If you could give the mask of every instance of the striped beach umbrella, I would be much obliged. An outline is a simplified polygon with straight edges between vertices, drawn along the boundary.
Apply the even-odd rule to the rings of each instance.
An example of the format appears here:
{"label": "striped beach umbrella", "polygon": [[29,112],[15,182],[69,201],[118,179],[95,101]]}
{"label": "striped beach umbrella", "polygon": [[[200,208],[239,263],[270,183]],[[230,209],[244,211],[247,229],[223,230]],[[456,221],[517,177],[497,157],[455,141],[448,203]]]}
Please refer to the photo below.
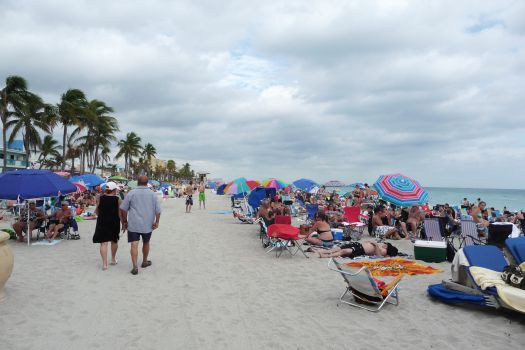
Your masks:
{"label": "striped beach umbrella", "polygon": [[224,192],[224,193],[232,195],[234,195],[242,193],[248,193],[250,192],[252,188],[248,185],[246,179],[243,177],[236,179],[232,181],[225,187]]}
{"label": "striped beach umbrella", "polygon": [[428,198],[428,192],[423,189],[418,182],[408,177],[401,174],[391,174],[380,176],[374,185],[377,190],[380,197],[385,200],[396,205],[407,207],[413,205],[417,205],[424,204]]}
{"label": "striped beach umbrella", "polygon": [[77,192],[83,192],[87,191],[87,187],[82,183],[78,182],[73,182],[73,183],[77,188]]}
{"label": "striped beach umbrella", "polygon": [[279,180],[272,178],[268,178],[270,179],[266,179],[261,182],[262,185],[267,188],[274,188],[278,190],[281,189],[283,189],[289,186],[288,184],[280,180]]}

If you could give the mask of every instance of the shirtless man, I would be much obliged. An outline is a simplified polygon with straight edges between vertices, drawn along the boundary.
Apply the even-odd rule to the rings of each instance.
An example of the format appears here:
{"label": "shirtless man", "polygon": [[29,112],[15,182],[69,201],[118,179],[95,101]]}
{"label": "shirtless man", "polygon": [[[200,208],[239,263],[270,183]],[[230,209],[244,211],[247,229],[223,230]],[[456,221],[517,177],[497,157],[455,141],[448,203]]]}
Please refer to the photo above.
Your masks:
{"label": "shirtless man", "polygon": [[484,211],[486,207],[486,203],[484,201],[480,201],[478,206],[474,206],[472,209],[471,215],[473,219],[477,226],[478,232],[480,237],[485,237],[488,233],[488,227],[490,223],[486,220],[483,217],[483,211]]}
{"label": "shirtless man", "polygon": [[315,252],[318,253],[320,258],[339,257],[346,257],[353,258],[364,255],[373,256],[387,256],[392,257],[398,255],[398,249],[389,243],[379,243],[368,241],[362,243],[356,242],[350,242],[339,247],[335,246],[329,250],[325,249],[314,249]]}
{"label": "shirtless man", "polygon": [[59,231],[67,224],[72,217],[73,213],[69,207],[69,203],[66,201],[62,201],[61,205],[61,209],[54,213],[53,217],[50,220],[50,225],[47,233],[47,237],[50,243],[57,236]]}
{"label": "shirtless man", "polygon": [[186,196],[186,213],[190,213],[193,205],[193,198],[194,188],[193,183],[191,180],[188,185],[185,189],[184,192]]}
{"label": "shirtless man", "polygon": [[270,206],[270,202],[268,199],[264,199],[261,203],[261,205],[258,210],[257,217],[258,217],[262,218],[267,227],[274,223],[275,220],[273,211],[272,211]]}
{"label": "shirtless man", "polygon": [[399,240],[401,237],[398,231],[395,227],[388,225],[384,225],[382,218],[384,217],[388,217],[388,213],[386,211],[384,207],[380,206],[374,209],[374,215],[372,219],[373,233],[382,238],[390,238]]}
{"label": "shirtless man", "polygon": [[205,187],[204,182],[201,182],[198,188],[199,194],[199,209],[201,209],[201,204],[204,209],[206,209],[205,202]]}

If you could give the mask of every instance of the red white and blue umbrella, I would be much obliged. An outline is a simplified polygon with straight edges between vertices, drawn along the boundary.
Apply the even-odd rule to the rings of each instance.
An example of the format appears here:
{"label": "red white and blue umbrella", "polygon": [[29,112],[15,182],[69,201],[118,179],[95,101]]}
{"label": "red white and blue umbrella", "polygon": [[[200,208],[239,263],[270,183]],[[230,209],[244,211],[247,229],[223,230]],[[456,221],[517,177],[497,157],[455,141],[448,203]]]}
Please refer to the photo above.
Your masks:
{"label": "red white and blue umbrella", "polygon": [[408,207],[407,206],[424,204],[428,199],[428,192],[423,189],[418,182],[401,174],[391,174],[380,176],[374,185],[377,190],[380,197],[385,200],[396,205]]}

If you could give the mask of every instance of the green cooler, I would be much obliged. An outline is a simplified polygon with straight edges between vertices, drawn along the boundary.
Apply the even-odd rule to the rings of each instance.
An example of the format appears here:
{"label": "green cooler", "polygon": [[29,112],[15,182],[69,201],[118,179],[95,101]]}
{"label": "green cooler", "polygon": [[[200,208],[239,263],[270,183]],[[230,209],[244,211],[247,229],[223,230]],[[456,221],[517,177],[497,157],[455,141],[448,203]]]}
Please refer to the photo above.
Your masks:
{"label": "green cooler", "polygon": [[446,260],[447,254],[447,246],[445,241],[432,241],[416,240],[414,247],[414,255],[415,259],[424,261],[429,262],[441,262]]}

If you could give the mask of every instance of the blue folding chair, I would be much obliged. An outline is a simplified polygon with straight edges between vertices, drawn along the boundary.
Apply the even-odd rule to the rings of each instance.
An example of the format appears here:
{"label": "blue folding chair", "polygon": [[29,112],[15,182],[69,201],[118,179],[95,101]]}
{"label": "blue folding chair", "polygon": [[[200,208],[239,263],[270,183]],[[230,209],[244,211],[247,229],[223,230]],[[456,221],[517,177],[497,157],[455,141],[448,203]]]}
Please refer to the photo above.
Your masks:
{"label": "blue folding chair", "polygon": [[307,215],[307,219],[312,222],[315,216],[318,211],[318,205],[316,204],[308,204],[306,205]]}
{"label": "blue folding chair", "polygon": [[525,262],[525,237],[518,237],[514,238],[510,238],[506,239],[505,244],[507,249],[510,253],[514,261],[518,264]]}

